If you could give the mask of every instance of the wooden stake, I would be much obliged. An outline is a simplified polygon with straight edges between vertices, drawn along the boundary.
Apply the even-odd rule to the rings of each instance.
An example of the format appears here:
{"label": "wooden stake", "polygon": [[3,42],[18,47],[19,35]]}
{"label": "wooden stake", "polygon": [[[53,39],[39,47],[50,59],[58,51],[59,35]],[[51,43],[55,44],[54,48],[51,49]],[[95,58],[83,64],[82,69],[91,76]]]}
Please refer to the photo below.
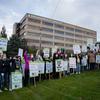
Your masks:
{"label": "wooden stake", "polygon": [[36,88],[36,81],[34,76],[34,85]]}

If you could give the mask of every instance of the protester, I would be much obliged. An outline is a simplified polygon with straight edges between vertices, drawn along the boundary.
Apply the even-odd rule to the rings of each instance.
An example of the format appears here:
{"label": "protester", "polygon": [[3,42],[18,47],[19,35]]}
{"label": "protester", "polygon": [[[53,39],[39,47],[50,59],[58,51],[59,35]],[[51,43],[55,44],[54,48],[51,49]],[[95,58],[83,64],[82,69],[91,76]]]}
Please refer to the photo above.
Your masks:
{"label": "protester", "polygon": [[24,84],[25,86],[28,85],[29,81],[29,61],[27,53],[27,49],[24,53],[25,66],[25,70],[24,68],[25,73],[23,74],[25,74],[24,79]]}
{"label": "protester", "polygon": [[3,54],[3,65],[4,77],[4,90],[8,90],[9,88],[9,84],[10,82],[9,83],[10,78],[9,75],[10,77],[10,72],[11,72],[9,59],[7,59],[6,54]]}
{"label": "protester", "polygon": [[90,70],[94,70],[96,61],[96,56],[92,50],[91,50],[89,54],[88,55],[90,67]]}
{"label": "protester", "polygon": [[3,67],[3,63],[2,56],[0,53],[0,92],[4,91],[3,90],[4,77]]}
{"label": "protester", "polygon": [[80,73],[81,69],[80,71],[81,67],[81,57],[78,53],[76,56],[76,74],[80,74]]}

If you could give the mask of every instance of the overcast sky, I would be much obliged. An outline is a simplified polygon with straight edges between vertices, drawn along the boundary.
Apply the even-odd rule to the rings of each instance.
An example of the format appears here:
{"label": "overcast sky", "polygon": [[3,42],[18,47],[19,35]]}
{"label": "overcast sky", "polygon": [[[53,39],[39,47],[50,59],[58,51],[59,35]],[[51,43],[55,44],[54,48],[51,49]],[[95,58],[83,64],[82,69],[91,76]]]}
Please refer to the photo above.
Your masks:
{"label": "overcast sky", "polygon": [[1,28],[4,24],[6,27],[6,29],[9,36],[11,36],[13,27],[13,25],[15,22],[19,22],[22,17],[23,17],[26,12],[46,17],[51,18],[65,22],[77,25],[97,31],[97,40],[100,41],[100,0],[0,0],[0,31],[1,29]]}

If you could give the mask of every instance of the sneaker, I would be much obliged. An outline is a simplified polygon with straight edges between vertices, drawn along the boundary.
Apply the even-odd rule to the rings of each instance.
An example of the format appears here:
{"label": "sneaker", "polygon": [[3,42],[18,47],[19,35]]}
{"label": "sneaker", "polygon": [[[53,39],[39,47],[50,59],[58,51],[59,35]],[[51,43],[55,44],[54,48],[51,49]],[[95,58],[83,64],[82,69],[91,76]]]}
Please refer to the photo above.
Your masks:
{"label": "sneaker", "polygon": [[12,89],[9,89],[9,91],[12,91]]}
{"label": "sneaker", "polygon": [[0,92],[3,92],[1,89]]}
{"label": "sneaker", "polygon": [[4,90],[8,90],[6,87]]}

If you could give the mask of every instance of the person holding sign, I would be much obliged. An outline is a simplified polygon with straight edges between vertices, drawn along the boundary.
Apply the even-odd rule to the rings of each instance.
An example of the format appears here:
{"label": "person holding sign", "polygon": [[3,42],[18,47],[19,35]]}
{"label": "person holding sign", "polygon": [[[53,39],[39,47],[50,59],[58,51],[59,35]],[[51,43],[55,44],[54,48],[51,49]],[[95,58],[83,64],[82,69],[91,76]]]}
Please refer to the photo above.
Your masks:
{"label": "person holding sign", "polygon": [[0,92],[2,92],[3,88],[3,83],[4,77],[3,68],[3,64],[2,55],[0,53]]}
{"label": "person holding sign", "polygon": [[96,57],[92,50],[91,50],[89,54],[88,55],[90,67],[90,70],[94,70],[96,61]]}
{"label": "person holding sign", "polygon": [[76,57],[76,74],[80,74],[81,61],[81,58],[79,54],[77,54]]}
{"label": "person holding sign", "polygon": [[25,66],[25,71],[24,75],[25,73],[25,77],[24,84],[25,86],[28,85],[29,79],[29,61],[27,53],[27,49],[24,53]]}

